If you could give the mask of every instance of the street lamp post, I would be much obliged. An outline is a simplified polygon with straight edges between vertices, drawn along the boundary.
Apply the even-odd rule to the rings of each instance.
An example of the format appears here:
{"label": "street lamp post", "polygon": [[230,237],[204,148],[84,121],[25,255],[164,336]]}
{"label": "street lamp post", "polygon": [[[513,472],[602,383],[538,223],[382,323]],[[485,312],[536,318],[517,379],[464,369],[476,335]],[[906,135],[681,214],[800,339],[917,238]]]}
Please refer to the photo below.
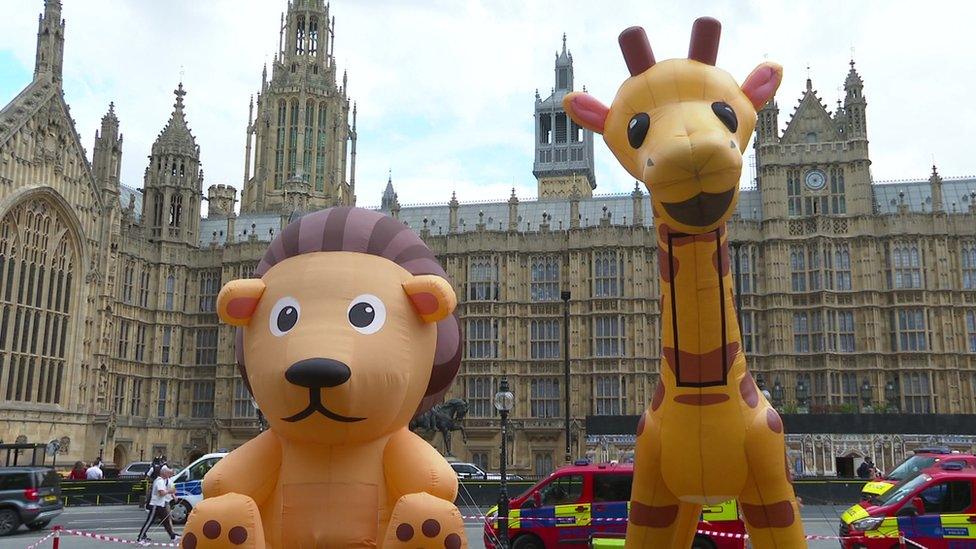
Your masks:
{"label": "street lamp post", "polygon": [[896,400],[897,396],[896,392],[896,388],[893,380],[889,379],[886,384],[884,390],[886,405],[886,411],[893,411],[897,412]]}
{"label": "street lamp post", "polygon": [[569,328],[570,319],[569,302],[571,295],[571,291],[561,291],[561,298],[564,304],[563,313],[563,351],[564,373],[565,395],[565,408],[564,412],[565,420],[565,464],[571,463],[570,412],[570,391]]}
{"label": "street lamp post", "polygon": [[797,382],[796,389],[796,398],[798,406],[798,411],[802,413],[808,411],[806,408],[809,395],[809,390],[802,378]]}
{"label": "street lamp post", "polygon": [[509,389],[507,378],[502,377],[499,390],[494,397],[494,407],[499,411],[501,418],[501,432],[500,487],[497,518],[498,522],[498,533],[499,545],[501,549],[508,549],[508,530],[509,500],[507,492],[507,421],[508,415],[514,405],[514,395]]}
{"label": "street lamp post", "polygon": [[871,404],[872,396],[872,388],[868,380],[866,378],[862,384],[860,390],[862,403],[863,405],[862,411],[866,411],[870,408]]}
{"label": "street lamp post", "polygon": [[774,407],[779,408],[782,406],[784,393],[784,388],[781,383],[779,379],[776,379],[772,391],[772,398]]}

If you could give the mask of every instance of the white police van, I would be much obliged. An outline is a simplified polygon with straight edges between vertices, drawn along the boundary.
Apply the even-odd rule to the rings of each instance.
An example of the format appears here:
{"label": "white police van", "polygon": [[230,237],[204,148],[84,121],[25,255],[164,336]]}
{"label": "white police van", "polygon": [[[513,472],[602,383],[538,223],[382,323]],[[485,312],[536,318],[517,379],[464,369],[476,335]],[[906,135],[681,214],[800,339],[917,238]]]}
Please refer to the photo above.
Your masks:
{"label": "white police van", "polygon": [[175,475],[173,479],[176,490],[176,504],[171,512],[172,522],[176,524],[185,524],[194,505],[203,500],[202,487],[202,482],[205,475],[217,462],[228,454],[227,452],[205,454]]}

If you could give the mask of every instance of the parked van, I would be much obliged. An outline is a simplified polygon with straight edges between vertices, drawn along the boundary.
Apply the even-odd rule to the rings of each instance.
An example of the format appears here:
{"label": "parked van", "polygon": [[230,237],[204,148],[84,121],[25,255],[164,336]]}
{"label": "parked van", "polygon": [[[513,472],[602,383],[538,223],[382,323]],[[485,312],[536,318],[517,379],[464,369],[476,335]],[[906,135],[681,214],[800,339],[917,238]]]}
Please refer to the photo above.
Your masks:
{"label": "parked van", "polygon": [[909,478],[870,502],[863,502],[853,506],[843,513],[839,531],[843,549],[888,549],[899,547],[900,535],[929,549],[956,549],[976,547],[976,474],[976,470],[950,461]]}
{"label": "parked van", "polygon": [[867,482],[863,488],[861,494],[862,500],[868,500],[883,495],[895,485],[918,474],[923,471],[944,462],[957,462],[962,463],[964,467],[976,468],[976,456],[969,454],[961,454],[944,447],[929,447],[916,449],[913,455],[904,460],[888,473],[878,480]]}
{"label": "parked van", "polygon": [[176,492],[177,502],[171,512],[171,519],[176,524],[185,524],[193,507],[203,499],[202,488],[202,481],[207,472],[221,459],[229,453],[226,452],[207,454],[196,460],[173,477]]}
{"label": "parked van", "polygon": [[[508,538],[513,549],[550,549],[567,547],[588,548],[592,538],[620,538],[626,531],[633,474],[633,464],[593,464],[584,461],[560,468],[518,497],[511,499],[508,526]],[[694,539],[693,549],[743,549],[745,529],[739,517],[735,501],[729,501],[717,506],[703,508],[700,530],[723,534],[715,535],[700,534]],[[487,549],[497,548],[497,506],[488,511],[484,532],[484,544]]]}

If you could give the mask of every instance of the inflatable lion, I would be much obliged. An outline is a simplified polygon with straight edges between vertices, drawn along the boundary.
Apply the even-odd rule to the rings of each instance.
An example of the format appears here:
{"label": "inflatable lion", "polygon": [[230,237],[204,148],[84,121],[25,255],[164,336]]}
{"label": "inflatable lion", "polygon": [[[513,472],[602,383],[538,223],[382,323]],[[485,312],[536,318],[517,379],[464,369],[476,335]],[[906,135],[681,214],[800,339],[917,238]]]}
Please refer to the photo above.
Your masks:
{"label": "inflatable lion", "polygon": [[412,417],[441,400],[460,366],[460,326],[453,313],[457,299],[445,273],[426,244],[404,224],[380,213],[354,208],[336,208],[309,214],[287,226],[272,243],[252,278],[228,282],[218,295],[218,314],[224,322],[238,327],[236,350],[242,375],[271,428],[226,456],[206,475],[203,485],[205,499],[191,513],[181,545],[187,549],[219,548],[306,548],[397,547],[455,549],[467,546],[462,518],[454,504],[458,479],[450,466],[429,444],[406,429]]}

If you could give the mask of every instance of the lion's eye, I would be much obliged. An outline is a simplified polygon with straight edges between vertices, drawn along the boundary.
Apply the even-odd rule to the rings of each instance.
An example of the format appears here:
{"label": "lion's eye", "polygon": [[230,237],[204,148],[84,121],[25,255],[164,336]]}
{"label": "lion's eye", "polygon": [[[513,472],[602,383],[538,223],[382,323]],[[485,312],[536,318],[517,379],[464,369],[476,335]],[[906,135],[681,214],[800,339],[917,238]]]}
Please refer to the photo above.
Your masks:
{"label": "lion's eye", "polygon": [[628,141],[632,148],[637,149],[641,147],[649,130],[650,118],[648,114],[642,112],[634,115],[628,125]]}
{"label": "lion's eye", "polygon": [[360,333],[367,335],[375,333],[383,327],[386,317],[386,312],[384,304],[378,297],[368,294],[364,294],[353,299],[348,309],[347,314],[350,323],[353,328]]}
{"label": "lion's eye", "polygon": [[297,301],[291,297],[283,297],[277,301],[271,311],[269,322],[270,329],[273,335],[280,337],[284,335],[294,328],[298,321],[300,316],[300,307]]}

